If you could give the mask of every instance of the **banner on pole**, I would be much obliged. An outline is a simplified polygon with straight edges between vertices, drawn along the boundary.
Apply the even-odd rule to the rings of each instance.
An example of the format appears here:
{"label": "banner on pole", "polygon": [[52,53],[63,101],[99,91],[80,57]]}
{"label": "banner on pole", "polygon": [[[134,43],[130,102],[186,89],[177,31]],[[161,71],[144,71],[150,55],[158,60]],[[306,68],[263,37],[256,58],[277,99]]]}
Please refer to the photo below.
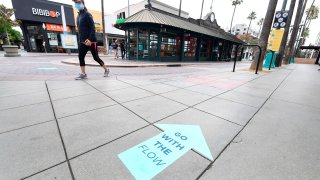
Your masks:
{"label": "banner on pole", "polygon": [[268,46],[267,49],[273,51],[278,52],[281,44],[282,39],[284,32],[284,30],[282,29],[275,29],[273,30],[272,30],[269,36],[268,42]]}

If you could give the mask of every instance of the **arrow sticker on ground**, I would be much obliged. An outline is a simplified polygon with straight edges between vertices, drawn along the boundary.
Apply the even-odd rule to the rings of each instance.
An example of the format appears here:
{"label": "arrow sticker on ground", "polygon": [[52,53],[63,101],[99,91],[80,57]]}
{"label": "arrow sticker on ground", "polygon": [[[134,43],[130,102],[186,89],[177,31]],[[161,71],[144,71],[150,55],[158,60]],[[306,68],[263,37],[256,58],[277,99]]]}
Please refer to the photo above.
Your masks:
{"label": "arrow sticker on ground", "polygon": [[193,125],[185,125],[163,124],[156,124],[157,127],[161,128],[164,132],[125,151],[118,155],[118,156],[128,169],[135,178],[139,180],[147,180],[152,178],[162,171],[181,157],[190,150],[192,149],[196,151],[207,158],[213,161],[213,158],[203,135],[200,127]]}

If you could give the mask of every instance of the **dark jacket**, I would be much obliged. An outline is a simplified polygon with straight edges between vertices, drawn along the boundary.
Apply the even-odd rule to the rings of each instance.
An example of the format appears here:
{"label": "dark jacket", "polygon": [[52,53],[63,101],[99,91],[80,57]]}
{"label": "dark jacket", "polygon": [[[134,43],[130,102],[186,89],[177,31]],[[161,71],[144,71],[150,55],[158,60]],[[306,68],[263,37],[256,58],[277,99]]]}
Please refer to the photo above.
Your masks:
{"label": "dark jacket", "polygon": [[80,42],[84,42],[87,38],[88,39],[92,42],[96,42],[95,30],[95,26],[92,15],[88,12],[86,8],[85,8],[79,12],[78,15],[77,19],[77,23],[79,38]]}
{"label": "dark jacket", "polygon": [[125,47],[123,43],[120,43],[120,45],[121,51],[125,51]]}

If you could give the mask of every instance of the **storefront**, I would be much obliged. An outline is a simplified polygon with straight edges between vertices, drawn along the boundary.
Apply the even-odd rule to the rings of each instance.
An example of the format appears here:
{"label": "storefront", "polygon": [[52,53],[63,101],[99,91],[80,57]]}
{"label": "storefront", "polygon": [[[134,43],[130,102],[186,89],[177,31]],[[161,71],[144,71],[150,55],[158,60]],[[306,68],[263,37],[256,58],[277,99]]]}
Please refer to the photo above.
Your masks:
{"label": "storefront", "polygon": [[25,42],[24,43],[25,49],[29,52],[58,52],[62,53],[67,51],[62,48],[61,36],[59,35],[63,34],[62,18],[61,7],[63,4],[66,19],[67,33],[70,34],[76,35],[75,22],[74,17],[73,6],[64,4],[43,0],[12,0],[13,7],[16,11],[15,12],[15,18],[21,21],[21,27],[23,34]]}
{"label": "storefront", "polygon": [[170,61],[217,61],[230,60],[234,55],[236,47],[244,43],[231,34],[227,33],[218,26],[214,17],[214,13],[208,14],[206,20],[201,20],[187,19],[171,14],[155,9],[145,9],[129,17],[123,22],[115,25],[115,27],[126,31],[128,56],[130,60]]}

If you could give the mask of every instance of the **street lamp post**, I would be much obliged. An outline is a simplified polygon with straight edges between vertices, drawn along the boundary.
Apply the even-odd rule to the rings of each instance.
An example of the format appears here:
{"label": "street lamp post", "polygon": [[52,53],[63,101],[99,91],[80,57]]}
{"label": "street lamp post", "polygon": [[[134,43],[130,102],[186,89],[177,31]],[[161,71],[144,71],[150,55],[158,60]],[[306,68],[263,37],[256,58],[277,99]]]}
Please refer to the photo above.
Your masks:
{"label": "street lamp post", "polygon": [[180,0],[179,12],[179,16],[181,16],[181,8],[182,0]]}
{"label": "street lamp post", "polygon": [[202,5],[201,12],[200,19],[202,19],[202,15],[203,11],[204,0],[202,1]]}
{"label": "street lamp post", "polygon": [[[102,25],[103,33],[103,37],[104,51],[105,49],[106,50],[107,45],[106,47],[105,29],[105,25],[104,10],[104,0],[101,0],[101,4],[102,8],[101,6],[102,12]],[[103,54],[106,54],[106,51],[103,52],[105,53]]]}

